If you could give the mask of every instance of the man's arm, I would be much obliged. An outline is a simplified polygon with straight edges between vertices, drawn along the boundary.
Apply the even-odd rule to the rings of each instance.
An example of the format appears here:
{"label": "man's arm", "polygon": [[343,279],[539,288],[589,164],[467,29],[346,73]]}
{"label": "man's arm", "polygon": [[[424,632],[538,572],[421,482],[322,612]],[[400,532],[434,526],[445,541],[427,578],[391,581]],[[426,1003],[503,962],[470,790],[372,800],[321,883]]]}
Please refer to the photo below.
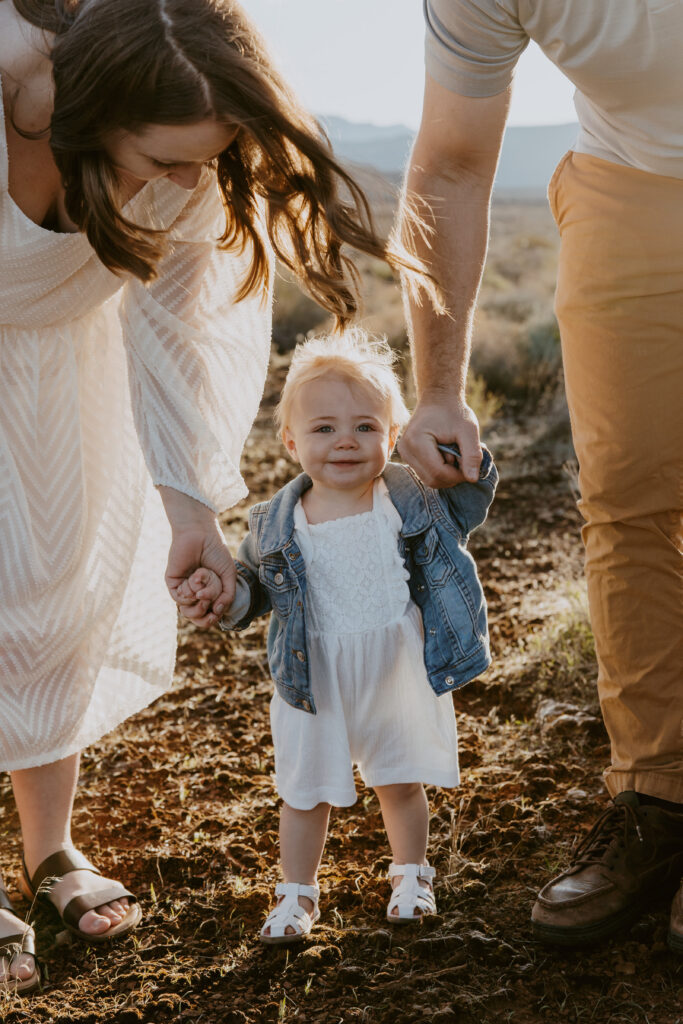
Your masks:
{"label": "man's arm", "polygon": [[[481,455],[477,419],[466,403],[465,390],[473,316],[484,266],[488,241],[490,200],[510,99],[510,90],[488,98],[467,98],[444,88],[427,75],[422,121],[408,168],[406,192],[433,233],[425,239],[410,230],[408,217],[401,220],[404,241],[428,264],[442,287],[447,313],[439,316],[426,301],[421,304],[405,295],[419,403],[400,443],[401,456],[429,487],[447,487],[465,479],[476,482]],[[446,463],[436,446],[436,442],[458,442],[462,455],[463,473]]]}

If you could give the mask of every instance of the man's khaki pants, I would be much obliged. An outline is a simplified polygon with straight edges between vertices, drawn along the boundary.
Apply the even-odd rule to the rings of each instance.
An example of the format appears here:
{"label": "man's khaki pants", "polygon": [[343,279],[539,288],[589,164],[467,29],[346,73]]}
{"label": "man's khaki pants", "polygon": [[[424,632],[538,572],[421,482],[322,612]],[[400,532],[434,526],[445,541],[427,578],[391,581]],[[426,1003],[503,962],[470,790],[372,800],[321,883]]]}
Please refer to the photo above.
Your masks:
{"label": "man's khaki pants", "polygon": [[613,754],[605,779],[611,795],[630,790],[683,803],[683,180],[655,175],[581,154],[568,153],[558,167],[550,185],[550,203],[562,237],[556,306],[561,333],[567,393],[578,464],[589,602],[599,664],[599,696]]}

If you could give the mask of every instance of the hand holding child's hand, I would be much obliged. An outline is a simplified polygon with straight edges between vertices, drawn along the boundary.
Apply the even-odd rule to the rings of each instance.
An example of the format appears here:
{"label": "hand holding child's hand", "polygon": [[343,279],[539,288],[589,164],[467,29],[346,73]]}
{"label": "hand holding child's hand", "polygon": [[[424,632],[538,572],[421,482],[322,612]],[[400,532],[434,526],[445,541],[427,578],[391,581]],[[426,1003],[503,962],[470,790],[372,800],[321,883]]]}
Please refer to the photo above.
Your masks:
{"label": "hand holding child's hand", "polygon": [[[213,602],[218,600],[223,590],[221,578],[209,568],[199,568],[177,586],[175,590],[176,598],[181,614],[201,625],[205,624],[203,620],[208,617],[212,609]],[[230,606],[230,602],[225,602],[224,612]]]}
{"label": "hand holding child's hand", "polygon": [[208,568],[199,568],[189,577],[183,580],[181,584],[175,589],[180,605],[193,605],[199,602],[206,602],[209,606],[220,596],[222,589],[221,581],[217,574]]}
{"label": "hand holding child's hand", "polygon": [[[178,605],[181,613],[199,627],[206,628],[215,624],[235,599],[235,566],[215,516],[206,506],[170,488],[159,487],[173,531],[166,573],[166,582],[171,595]],[[192,577],[194,584],[188,583]]]}

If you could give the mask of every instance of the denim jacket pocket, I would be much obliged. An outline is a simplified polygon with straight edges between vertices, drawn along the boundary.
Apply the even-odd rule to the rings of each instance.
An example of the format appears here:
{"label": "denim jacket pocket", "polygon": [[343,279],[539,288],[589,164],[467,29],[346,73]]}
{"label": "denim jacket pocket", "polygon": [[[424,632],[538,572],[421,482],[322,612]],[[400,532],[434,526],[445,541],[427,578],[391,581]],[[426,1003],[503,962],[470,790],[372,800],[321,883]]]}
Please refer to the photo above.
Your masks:
{"label": "denim jacket pocket", "polygon": [[436,530],[430,529],[418,539],[413,548],[413,557],[415,565],[419,566],[429,586],[439,587],[444,585],[452,571],[452,564],[441,547]]}
{"label": "denim jacket pocket", "polygon": [[280,618],[286,618],[291,614],[295,593],[297,588],[296,583],[287,570],[287,566],[279,562],[271,562],[263,561],[259,567],[259,579],[270,595],[272,607]]}

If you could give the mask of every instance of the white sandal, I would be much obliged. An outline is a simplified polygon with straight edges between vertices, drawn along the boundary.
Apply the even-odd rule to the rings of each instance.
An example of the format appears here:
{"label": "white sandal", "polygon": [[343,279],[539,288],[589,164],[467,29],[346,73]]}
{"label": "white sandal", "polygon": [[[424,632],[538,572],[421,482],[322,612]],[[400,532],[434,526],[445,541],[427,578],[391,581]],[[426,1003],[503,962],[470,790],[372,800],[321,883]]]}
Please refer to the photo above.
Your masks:
{"label": "white sandal", "polygon": [[[431,882],[435,875],[435,869],[428,864],[421,865],[415,864],[398,865],[393,863],[389,867],[388,874],[389,880],[398,875],[403,875],[402,881],[393,889],[391,897],[387,907],[387,920],[392,923],[414,923],[424,916],[436,912],[436,905]],[[419,882],[420,878],[427,879],[430,888],[422,887]],[[392,913],[395,909],[399,910],[397,914]],[[415,909],[421,913],[415,915]]]}
{"label": "white sandal", "polygon": [[[275,897],[285,897],[269,913],[258,937],[262,943],[276,945],[286,945],[299,942],[310,933],[314,924],[320,916],[318,905],[320,891],[318,886],[295,883],[277,883],[275,890]],[[310,913],[298,904],[298,896],[306,897],[314,903],[313,909]],[[287,934],[285,929],[289,926],[294,929],[293,933]],[[265,934],[266,927],[270,929],[270,934]]]}

